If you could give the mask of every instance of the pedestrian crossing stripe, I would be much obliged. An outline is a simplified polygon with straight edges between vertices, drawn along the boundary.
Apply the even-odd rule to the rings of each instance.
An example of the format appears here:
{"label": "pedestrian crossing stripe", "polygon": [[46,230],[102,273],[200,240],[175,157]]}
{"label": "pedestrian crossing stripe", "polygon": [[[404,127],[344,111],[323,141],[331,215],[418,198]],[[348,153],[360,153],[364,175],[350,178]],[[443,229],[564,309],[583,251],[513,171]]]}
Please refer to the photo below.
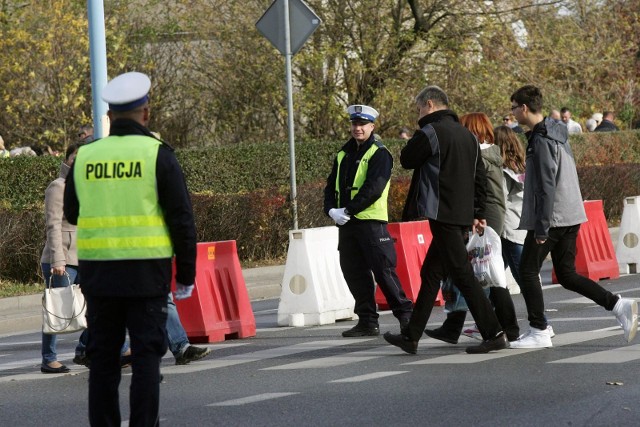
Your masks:
{"label": "pedestrian crossing stripe", "polygon": [[289,346],[280,347],[224,357],[216,359],[206,359],[187,365],[167,367],[162,370],[163,374],[184,373],[201,371],[220,368],[259,361],[291,355],[353,344],[370,340],[368,339],[343,339],[339,340],[315,341],[302,343]]}
{"label": "pedestrian crossing stripe", "polygon": [[640,359],[640,345],[633,345],[631,346],[621,347],[609,350],[587,354],[585,355],[562,359],[549,362],[554,364],[565,363],[590,363],[588,364],[599,363],[609,364],[618,363],[624,363]]}
{"label": "pedestrian crossing stripe", "polygon": [[359,382],[378,379],[401,374],[407,373],[410,371],[388,371],[384,372],[378,372],[362,375],[346,378],[330,381],[330,383],[350,383]]}
{"label": "pedestrian crossing stripe", "polygon": [[347,354],[312,359],[304,361],[275,366],[267,368],[261,370],[276,370],[299,369],[329,368],[354,363],[361,362],[385,356],[390,356],[398,352],[397,348],[387,345],[383,347],[378,347],[361,351],[352,352]]}
{"label": "pedestrian crossing stripe", "polygon": [[293,395],[300,394],[299,392],[280,392],[276,393],[266,393],[235,399],[205,405],[210,407],[213,406],[238,406],[253,403],[279,398],[286,397]]}

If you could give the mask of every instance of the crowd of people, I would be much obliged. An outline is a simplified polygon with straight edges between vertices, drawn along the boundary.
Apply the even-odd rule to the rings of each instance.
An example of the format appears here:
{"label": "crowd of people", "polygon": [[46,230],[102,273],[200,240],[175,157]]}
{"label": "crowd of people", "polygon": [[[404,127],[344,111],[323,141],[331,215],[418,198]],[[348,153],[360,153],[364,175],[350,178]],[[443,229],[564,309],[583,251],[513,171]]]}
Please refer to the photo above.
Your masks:
{"label": "crowd of people", "polygon": [[[562,107],[560,110],[553,108],[549,110],[549,117],[560,123],[564,124],[567,128],[569,134],[583,133],[583,128],[587,132],[607,132],[621,130],[615,123],[615,115],[613,111],[605,111],[602,113],[598,112],[594,113],[588,118],[584,120],[584,128],[580,123],[573,120],[571,110],[567,107]],[[516,133],[521,134],[525,133],[524,129],[520,126],[513,113],[508,113],[503,116],[502,120],[502,124],[510,128]],[[405,127],[400,129],[399,138],[407,140],[410,139],[409,130]]]}
{"label": "crowd of people", "polygon": [[[358,323],[343,336],[367,336],[379,334],[374,301],[375,282],[379,283],[400,323],[400,333],[385,332],[384,340],[408,353],[416,354],[422,334],[456,345],[466,318],[466,310],[451,310],[441,328],[425,329],[441,285],[449,279],[462,296],[475,321],[481,344],[466,347],[466,353],[482,353],[509,348],[552,348],[553,329],[545,316],[540,271],[544,259],[550,254],[560,285],[590,299],[611,313],[622,328],[625,341],[632,342],[637,332],[637,304],[635,300],[614,295],[595,282],[578,274],[575,265],[576,241],[580,225],[587,221],[568,135],[582,131],[581,126],[571,119],[571,112],[566,108],[543,115],[543,97],[539,88],[530,85],[519,88],[511,96],[511,113],[504,116],[503,125],[494,128],[486,113],[476,112],[459,116],[450,109],[447,94],[437,86],[427,86],[415,98],[419,126],[401,151],[400,162],[403,168],[414,170],[401,220],[429,220],[432,238],[420,272],[421,286],[412,309],[405,305],[405,296],[395,274],[396,258],[386,228],[390,174],[393,158],[373,132],[379,112],[367,105],[352,105],[347,109],[351,122],[351,137],[337,155],[324,189],[324,211],[340,229],[338,247],[343,275],[354,298]],[[525,300],[529,330],[520,335],[515,307],[506,286],[491,286],[485,293],[470,263],[466,243],[472,233],[482,234],[489,227],[499,234],[503,266],[511,268]],[[611,130],[612,116],[603,114],[602,121],[597,128]],[[528,129],[526,151],[516,132],[523,132],[521,125]]]}

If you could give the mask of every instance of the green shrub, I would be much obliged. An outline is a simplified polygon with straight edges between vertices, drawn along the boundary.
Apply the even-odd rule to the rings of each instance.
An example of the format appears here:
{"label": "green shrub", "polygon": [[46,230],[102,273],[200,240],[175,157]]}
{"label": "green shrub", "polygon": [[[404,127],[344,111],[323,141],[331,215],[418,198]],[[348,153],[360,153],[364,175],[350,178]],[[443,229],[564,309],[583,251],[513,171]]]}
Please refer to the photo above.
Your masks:
{"label": "green shrub", "polygon": [[[175,153],[184,169],[188,187],[192,194],[198,241],[236,240],[241,262],[273,260],[285,260],[289,230],[294,226],[290,198],[289,152],[287,143],[277,144],[251,144],[218,148],[182,150]],[[41,282],[39,260],[45,237],[43,206],[44,189],[56,177],[61,159],[49,157],[19,157],[10,159],[0,159],[0,228],[2,232],[0,243],[0,278],[26,283]],[[572,135],[572,146],[577,163],[583,198],[603,201],[606,218],[612,226],[619,222],[623,207],[623,198],[640,195],[640,131]],[[297,208],[299,228],[331,226],[332,222],[323,212],[323,190],[335,156],[343,142],[309,142],[296,144]],[[395,158],[389,201],[389,216],[392,223],[400,220],[409,185],[411,172],[402,169],[399,163],[399,153],[405,141],[384,141]]]}
{"label": "green shrub", "polygon": [[44,214],[41,209],[27,209],[19,211],[0,208],[0,230],[2,230],[2,239],[0,239],[0,278],[16,280],[25,283],[40,282],[40,258],[46,238]]}

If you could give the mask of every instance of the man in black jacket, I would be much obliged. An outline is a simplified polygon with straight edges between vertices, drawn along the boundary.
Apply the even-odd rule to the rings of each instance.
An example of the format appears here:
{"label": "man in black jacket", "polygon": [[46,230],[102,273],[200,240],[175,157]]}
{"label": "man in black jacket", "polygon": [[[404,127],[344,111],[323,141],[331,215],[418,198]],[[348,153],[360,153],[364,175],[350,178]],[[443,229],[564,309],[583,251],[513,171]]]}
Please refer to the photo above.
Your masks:
{"label": "man in black jacket", "polygon": [[486,172],[482,161],[479,144],[473,134],[459,123],[457,115],[448,108],[448,98],[445,92],[437,86],[427,86],[416,98],[420,128],[408,142],[401,152],[401,164],[406,169],[414,169],[407,200],[403,213],[403,221],[428,217],[433,238],[421,270],[422,283],[409,324],[398,334],[385,333],[384,338],[388,342],[413,355],[417,352],[418,342],[426,326],[439,290],[440,282],[449,275],[463,295],[483,337],[481,345],[467,347],[467,353],[481,353],[508,348],[508,342],[492,308],[473,272],[464,242],[465,234],[471,228],[481,233],[486,225],[484,214],[486,195]]}
{"label": "man in black jacket", "polygon": [[594,132],[608,132],[617,131],[620,129],[613,123],[614,117],[614,113],[611,111],[605,111],[603,114],[602,122],[595,128]]}
{"label": "man in black jacket", "polygon": [[171,147],[156,139],[147,128],[150,116],[148,93],[151,85],[149,78],[142,73],[130,72],[114,78],[104,89],[103,100],[109,103],[110,136],[81,147],[67,180],[64,198],[64,213],[70,223],[78,225],[78,253],[82,290],[86,297],[88,325],[91,331],[86,354],[91,359],[89,381],[89,420],[91,425],[119,426],[121,422],[118,394],[120,379],[120,349],[128,329],[132,352],[132,370],[129,425],[159,425],[159,400],[160,362],[167,349],[167,296],[170,291],[173,254],[176,260],[176,300],[189,297],[195,285],[196,236],[192,209],[183,174]]}

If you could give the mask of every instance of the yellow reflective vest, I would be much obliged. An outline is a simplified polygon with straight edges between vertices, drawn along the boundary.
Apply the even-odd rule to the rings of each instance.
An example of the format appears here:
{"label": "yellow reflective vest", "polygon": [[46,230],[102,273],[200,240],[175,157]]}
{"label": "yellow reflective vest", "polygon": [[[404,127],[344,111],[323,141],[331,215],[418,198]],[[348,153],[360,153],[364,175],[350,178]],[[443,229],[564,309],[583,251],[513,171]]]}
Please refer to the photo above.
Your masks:
{"label": "yellow reflective vest", "polygon": [[[371,220],[388,221],[388,217],[387,204],[390,182],[388,181],[382,194],[374,203],[359,213],[355,214],[355,217],[361,220]],[[364,183],[366,179],[369,160],[378,149],[387,149],[380,143],[375,141],[363,156],[358,165],[352,186],[350,197],[352,201]],[[337,204],[340,204],[340,165],[346,154],[342,149],[337,156],[337,169],[335,187]]]}
{"label": "yellow reflective vest", "polygon": [[174,255],[170,237],[158,199],[156,183],[156,160],[161,142],[153,138],[141,135],[128,135],[126,136],[112,136],[98,140],[80,148],[74,163],[74,180],[77,196],[80,203],[77,232],[78,258],[82,260],[122,260],[170,258]]}

